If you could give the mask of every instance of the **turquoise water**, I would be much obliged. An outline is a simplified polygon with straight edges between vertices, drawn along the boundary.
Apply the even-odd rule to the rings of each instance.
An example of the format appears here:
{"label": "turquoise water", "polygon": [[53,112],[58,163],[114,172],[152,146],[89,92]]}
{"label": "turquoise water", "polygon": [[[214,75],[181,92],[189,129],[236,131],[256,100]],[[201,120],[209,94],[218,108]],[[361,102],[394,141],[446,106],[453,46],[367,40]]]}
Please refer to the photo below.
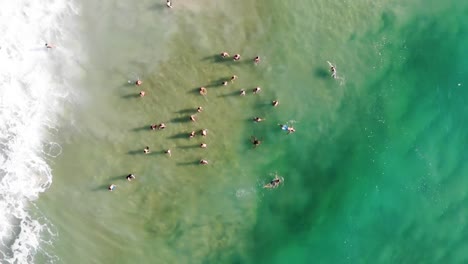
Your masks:
{"label": "turquoise water", "polygon": [[[53,246],[46,246],[44,250],[54,252],[61,263],[424,263],[466,263],[464,231],[466,227],[465,184],[466,105],[468,5],[460,1],[443,2],[367,1],[350,2],[268,1],[175,2],[173,10],[147,0],[139,3],[85,3],[82,12],[89,54],[85,79],[77,85],[82,91],[82,99],[68,108],[69,115],[63,123],[59,140],[63,148],[63,155],[53,160],[54,184],[38,201],[39,208],[55,226],[57,235]],[[241,62],[221,61],[214,56],[225,50],[243,55]],[[284,178],[284,184],[272,191],[261,188],[277,174]],[[276,125],[290,121],[298,132],[287,136]],[[138,77],[143,80],[144,99],[136,96],[140,89],[126,83]],[[187,122],[187,117],[198,105],[204,108],[196,123]],[[208,128],[208,137],[188,139],[187,132]],[[329,76],[327,60],[337,65],[339,80]],[[239,79],[225,87],[211,85],[237,74]],[[169,126],[164,131],[149,131],[149,124],[163,122]],[[251,136],[259,137],[264,143],[254,150],[248,141]],[[206,85],[209,94],[202,98],[195,89]],[[262,92],[256,96],[248,92],[255,86],[262,86]],[[257,125],[249,120],[256,115],[267,120]],[[134,173],[137,179],[131,183],[124,181],[127,173]],[[255,66],[249,60],[258,54],[263,62]],[[202,158],[210,160],[209,166],[199,166],[196,162]],[[142,155],[142,148],[151,146],[152,155]],[[106,189],[111,182],[117,185],[116,191],[109,193]],[[244,98],[237,95],[242,87],[249,93]],[[269,103],[277,98],[281,104],[274,109]],[[196,147],[202,142],[209,144],[207,150]],[[172,149],[171,158],[162,153],[166,149]],[[37,262],[46,262],[40,253]]]}

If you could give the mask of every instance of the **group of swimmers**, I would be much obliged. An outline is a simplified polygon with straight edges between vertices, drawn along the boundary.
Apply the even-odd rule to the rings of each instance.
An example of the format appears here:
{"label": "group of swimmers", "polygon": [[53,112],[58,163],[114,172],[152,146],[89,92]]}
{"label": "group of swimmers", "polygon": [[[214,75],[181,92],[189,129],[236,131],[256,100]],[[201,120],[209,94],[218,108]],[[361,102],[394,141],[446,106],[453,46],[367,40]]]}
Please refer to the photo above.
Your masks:
{"label": "group of swimmers", "polygon": [[[275,178],[263,186],[265,188],[276,188],[282,183],[282,179],[275,174]],[[296,132],[295,128],[287,124],[278,124],[283,131],[287,131],[287,135]],[[161,130],[167,128],[163,122],[158,124],[152,124],[150,127],[151,130]],[[250,141],[255,149],[257,147],[263,142],[255,136],[252,136]],[[331,76],[336,79],[337,75],[336,67],[332,63],[328,62],[329,66],[330,66]],[[199,93],[203,96],[207,95],[208,90],[204,87],[199,87]],[[223,59],[227,59],[231,56],[226,52],[222,52],[219,56]],[[129,182],[136,178],[134,174],[130,174],[125,177]],[[266,118],[254,117],[253,121],[258,123],[264,121]],[[200,135],[204,137],[207,136],[207,129],[203,129],[199,131]],[[257,94],[261,91],[261,87],[255,87],[252,91],[253,94]],[[270,104],[274,107],[279,105],[279,100],[273,100]],[[188,135],[189,139],[195,137],[196,133],[195,131],[191,131]],[[240,54],[236,54],[231,58],[235,61],[240,60]],[[257,65],[260,61],[260,57],[256,56],[252,61]],[[199,162],[200,165],[206,165],[210,163],[206,160],[202,159]],[[146,146],[143,151],[144,154],[149,154],[150,150],[149,146]],[[109,191],[113,191],[116,187],[116,184],[111,184],[108,188]],[[135,86],[141,86],[143,82],[139,79],[135,81]],[[171,150],[168,149],[163,152],[169,156],[172,156]],[[246,95],[246,91],[241,88],[240,93],[241,97]],[[202,143],[198,146],[201,148],[206,148],[208,144]],[[195,115],[192,115],[188,118],[192,121],[196,121]],[[232,82],[238,78],[236,75],[233,75],[230,80]],[[199,114],[204,109],[200,106],[196,110]],[[140,97],[145,97],[145,92],[140,90]],[[168,7],[172,7],[170,0],[167,0]],[[224,80],[221,84],[225,86],[228,82]],[[51,48],[47,43],[46,48]]]}
{"label": "group of swimmers", "polygon": [[[166,126],[163,122],[158,124],[151,124],[150,127],[151,130],[162,130],[166,128]],[[251,141],[254,147],[258,146],[263,142],[256,137],[252,137]],[[203,96],[207,95],[208,90],[204,87],[199,87],[199,93]],[[219,56],[223,59],[229,59],[230,55],[226,52],[222,52]],[[252,89],[252,94],[257,94],[261,92],[261,87],[256,87]],[[131,181],[136,178],[134,174],[130,174],[126,176],[127,181]],[[235,54],[231,59],[235,61],[239,61],[241,57],[240,54]],[[208,160],[202,158],[199,162],[200,165],[205,165],[209,164]],[[203,137],[207,136],[207,129],[203,129],[198,132]],[[151,153],[149,145],[143,149],[143,154],[147,154]],[[260,63],[260,56],[253,57],[253,63],[256,64]],[[266,119],[260,117],[256,117],[252,119],[255,122],[261,122]],[[141,86],[143,84],[142,80],[138,79],[133,83],[137,86]],[[274,180],[267,186],[275,187],[280,183]],[[279,101],[274,99],[271,103],[272,106],[275,107],[279,105]],[[188,135],[189,139],[195,137],[196,133],[195,131],[191,131]],[[116,186],[115,184],[111,184],[108,188],[109,192],[115,190]],[[239,76],[233,75],[230,79],[231,82],[234,82]],[[241,97],[246,95],[246,91],[241,88],[240,93]],[[195,122],[196,120],[195,115],[190,115],[189,120]],[[139,92],[139,97],[144,97],[146,93],[143,90]],[[198,146],[201,148],[207,148],[207,143],[202,143]],[[163,152],[169,156],[172,154],[170,149],[168,149]],[[195,110],[199,113],[203,111],[203,107],[200,106]],[[228,81],[224,81],[220,84],[224,86],[228,85]],[[167,6],[172,8],[170,0],[167,0]]]}

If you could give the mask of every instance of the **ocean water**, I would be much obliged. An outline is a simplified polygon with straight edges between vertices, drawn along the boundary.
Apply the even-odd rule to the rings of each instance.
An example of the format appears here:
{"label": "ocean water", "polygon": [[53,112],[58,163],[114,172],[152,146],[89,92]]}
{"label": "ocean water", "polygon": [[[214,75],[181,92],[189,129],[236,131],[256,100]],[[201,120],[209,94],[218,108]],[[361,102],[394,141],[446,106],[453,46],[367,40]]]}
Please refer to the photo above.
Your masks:
{"label": "ocean water", "polygon": [[[69,83],[80,75],[76,66],[71,49],[78,50],[79,45],[67,42],[73,37],[71,31],[61,28],[61,24],[67,24],[71,27],[73,23],[69,18],[76,13],[72,4],[61,1],[14,1],[12,2],[2,2],[0,30],[2,36],[0,43],[0,129],[0,263],[32,263],[37,252],[41,250],[41,246],[51,244],[51,238],[56,235],[53,226],[33,203],[52,183],[52,174],[49,162],[63,151],[60,144],[55,141],[59,120],[62,113],[63,105],[73,99],[74,93]],[[45,43],[60,43],[69,48],[57,47],[53,52],[45,47]],[[54,259],[54,252],[42,252],[49,259]],[[66,73],[61,69],[67,68]]]}
{"label": "ocean water", "polygon": [[[2,131],[2,161],[0,215],[1,260],[6,263],[412,263],[465,263],[468,258],[464,233],[466,226],[466,138],[468,51],[468,5],[462,1],[294,1],[177,1],[171,10],[162,2],[143,0],[137,3],[108,1],[54,2],[59,9],[44,8],[45,4],[12,3],[2,17],[17,18],[17,28],[39,30],[26,41],[5,25],[1,32],[12,34],[1,43],[2,69],[1,121],[6,125]],[[220,51],[243,55],[240,62],[218,59]],[[273,190],[261,188],[278,174],[285,181]],[[188,139],[188,132],[208,129],[208,136]],[[287,135],[277,124],[293,125],[297,132]],[[330,78],[328,60],[337,67],[338,79]],[[151,132],[149,125],[164,122],[168,128]],[[194,123],[188,120],[199,105],[204,108]],[[220,83],[234,74],[240,78],[224,87]],[[263,141],[256,149],[249,141],[253,135]],[[48,51],[42,47],[48,40],[57,46]],[[208,88],[207,96],[198,95],[200,85]],[[36,23],[50,17],[57,14],[50,24]],[[131,183],[124,179],[130,172],[137,176]],[[251,61],[257,54],[263,60],[257,66]],[[266,119],[260,123],[251,122],[256,115]],[[263,88],[258,95],[250,92],[256,86]],[[200,158],[210,161],[205,167],[198,164]],[[143,155],[143,147],[150,146],[151,154]],[[110,183],[117,186],[114,192],[106,190]],[[139,88],[133,84],[137,78],[144,82]],[[247,91],[246,97],[239,96],[240,88]],[[197,147],[202,142],[209,146],[205,149]],[[171,157],[163,152],[171,148]],[[137,96],[144,89],[146,97]],[[270,105],[277,98],[279,106]],[[16,62],[20,67],[8,67]]]}

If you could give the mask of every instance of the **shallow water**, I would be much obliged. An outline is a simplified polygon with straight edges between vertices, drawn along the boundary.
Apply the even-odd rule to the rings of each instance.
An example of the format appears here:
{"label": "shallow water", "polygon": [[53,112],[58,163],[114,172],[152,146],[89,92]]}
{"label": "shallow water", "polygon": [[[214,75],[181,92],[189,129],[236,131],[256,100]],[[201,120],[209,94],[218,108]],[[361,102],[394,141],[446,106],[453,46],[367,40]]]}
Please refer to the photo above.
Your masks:
{"label": "shallow water", "polygon": [[[83,68],[87,76],[75,85],[83,91],[81,100],[70,106],[58,140],[64,149],[53,162],[54,183],[38,202],[39,209],[54,224],[58,235],[49,251],[53,251],[63,263],[282,263],[326,263],[465,262],[463,234],[466,190],[462,189],[466,138],[464,88],[467,84],[466,38],[468,5],[453,0],[445,3],[369,1],[309,2],[259,1],[175,2],[172,10],[150,1],[117,4],[104,1],[84,3],[81,14],[89,58]],[[219,60],[215,55],[224,50],[243,55],[240,62]],[[284,184],[272,191],[261,188],[276,175],[284,176]],[[277,126],[288,121],[298,131],[288,136]],[[339,80],[330,79],[327,60],[337,65]],[[188,139],[188,132],[208,128],[208,136]],[[240,79],[224,87],[217,84],[235,73]],[[205,110],[197,116],[197,122],[188,122],[188,117],[200,105]],[[150,131],[149,124],[166,122],[167,128],[161,131]],[[253,135],[264,142],[255,150],[248,141]],[[202,85],[208,88],[208,96],[200,96],[196,89]],[[263,87],[261,94],[253,95],[250,91],[255,86]],[[250,62],[257,54],[263,59],[258,66]],[[253,116],[265,117],[264,123],[252,123]],[[128,183],[124,176],[134,172],[136,180]],[[113,193],[105,190],[112,182],[118,186]],[[196,164],[202,158],[211,162],[206,167]],[[137,78],[144,80],[140,88],[131,84]],[[144,146],[150,146],[152,153],[146,156],[142,153]],[[276,109],[269,104],[275,98],[281,102]],[[196,147],[202,142],[209,144],[207,150]],[[239,89],[247,89],[245,98],[238,95]],[[137,96],[141,89],[147,91],[144,99]],[[173,150],[170,158],[162,152],[166,149]]]}

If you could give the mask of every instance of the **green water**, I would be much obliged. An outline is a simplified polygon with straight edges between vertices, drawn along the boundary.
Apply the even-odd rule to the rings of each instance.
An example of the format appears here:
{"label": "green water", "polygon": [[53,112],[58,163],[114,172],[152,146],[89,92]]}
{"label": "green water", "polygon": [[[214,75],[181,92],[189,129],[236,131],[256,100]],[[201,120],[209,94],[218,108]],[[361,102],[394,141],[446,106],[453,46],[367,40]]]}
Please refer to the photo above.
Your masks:
{"label": "green water", "polygon": [[[83,42],[90,55],[83,66],[85,74],[79,84],[81,96],[77,103],[67,108],[68,114],[57,140],[64,147],[62,155],[53,160],[54,184],[38,201],[39,210],[54,224],[57,235],[54,245],[44,247],[59,258],[60,263],[462,263],[468,260],[465,235],[467,205],[465,151],[466,138],[468,51],[468,5],[462,1],[338,1],[215,1],[176,1],[173,9],[145,0],[138,3],[101,1],[84,3],[82,14]],[[242,55],[241,62],[221,61],[214,56],[224,50]],[[284,184],[275,190],[266,190],[261,187],[273,178],[276,173],[284,178]],[[297,132],[287,136],[276,124],[292,121]],[[337,64],[339,80],[330,79],[327,60]],[[188,139],[188,132],[208,128],[208,136]],[[197,106],[205,108],[195,123],[186,121]],[[227,86],[211,86],[234,74],[240,78]],[[164,131],[149,131],[149,124],[162,122],[168,125]],[[249,142],[251,136],[259,137],[264,143],[254,150]],[[127,84],[137,76],[145,82],[140,88]],[[201,86],[208,86],[208,96],[200,96],[196,89]],[[256,115],[267,119],[257,125],[249,120]],[[134,173],[137,178],[132,183],[125,180],[127,173]],[[253,95],[250,91],[255,86],[263,87],[261,94]],[[263,61],[255,66],[250,60],[258,54]],[[202,158],[211,162],[206,167],[196,164]],[[149,145],[153,154],[143,155],[142,149]],[[113,193],[106,189],[111,182],[118,186]],[[275,98],[281,102],[276,109],[269,104]],[[141,89],[147,91],[144,98],[135,97]],[[209,144],[207,150],[196,147],[202,142]],[[245,98],[238,95],[239,89],[247,89]],[[170,158],[162,152],[166,149],[173,150]]]}

